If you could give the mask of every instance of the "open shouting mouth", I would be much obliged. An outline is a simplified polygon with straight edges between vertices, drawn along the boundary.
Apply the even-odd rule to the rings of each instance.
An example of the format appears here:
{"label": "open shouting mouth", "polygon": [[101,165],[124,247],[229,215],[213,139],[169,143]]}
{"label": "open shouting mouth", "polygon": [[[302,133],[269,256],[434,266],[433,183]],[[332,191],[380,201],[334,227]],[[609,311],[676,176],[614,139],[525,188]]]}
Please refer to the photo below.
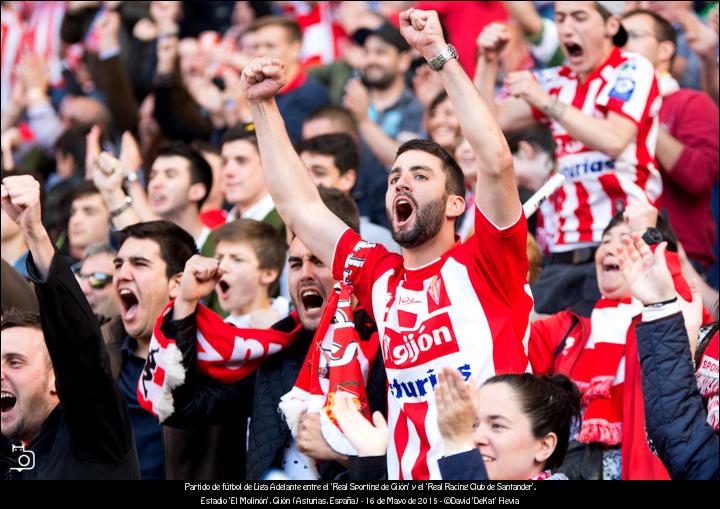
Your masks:
{"label": "open shouting mouth", "polygon": [[411,195],[407,194],[403,194],[397,196],[394,202],[393,209],[394,207],[393,222],[396,227],[402,227],[408,224],[413,217],[417,208],[417,205]]}

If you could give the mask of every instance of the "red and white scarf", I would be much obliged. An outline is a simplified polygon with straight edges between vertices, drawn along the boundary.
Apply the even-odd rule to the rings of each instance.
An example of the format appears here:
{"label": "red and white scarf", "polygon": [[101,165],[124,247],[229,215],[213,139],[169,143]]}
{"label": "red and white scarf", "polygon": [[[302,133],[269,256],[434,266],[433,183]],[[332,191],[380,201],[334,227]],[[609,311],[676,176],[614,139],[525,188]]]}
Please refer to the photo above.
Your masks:
{"label": "red and white scarf", "polygon": [[304,412],[320,413],[321,431],[325,440],[338,453],[346,455],[357,455],[356,451],[342,433],[332,411],[335,394],[340,390],[351,394],[355,403],[366,418],[371,419],[365,389],[370,371],[378,351],[379,343],[376,332],[369,340],[360,341],[355,326],[352,309],[352,281],[354,273],[364,264],[365,253],[375,245],[360,241],[346,263],[344,280],[336,286],[327,303],[309,350],[294,387],[282,397],[279,405],[294,438],[297,434],[299,419]]}
{"label": "red and white scarf", "polygon": [[[293,331],[286,333],[272,329],[238,328],[223,321],[221,317],[202,305],[197,306],[197,368],[200,373],[225,383],[231,383],[241,380],[256,370],[268,356],[278,352],[294,341],[301,326],[298,319]],[[183,355],[175,340],[167,337],[163,334],[161,327],[166,314],[172,312],[174,301],[171,301],[157,319],[144,370],[138,384],[137,394],[139,403],[143,408],[157,416],[161,423],[174,413],[174,405],[172,391],[185,382],[185,369],[182,362]]]}
{"label": "red and white scarf", "polygon": [[698,366],[696,373],[696,380],[698,389],[704,400],[707,401],[707,413],[708,411],[707,423],[717,431],[719,427],[718,391],[719,385],[719,375],[718,373],[720,344],[718,332],[716,331],[705,350]]}
{"label": "red and white scarf", "polygon": [[591,315],[591,334],[572,373],[572,378],[582,393],[583,403],[586,407],[583,418],[578,440],[585,443],[598,442],[609,446],[620,444],[622,440],[623,412],[623,389],[625,370],[624,356],[626,343],[629,335],[634,333],[633,321],[642,311],[642,304],[637,300],[626,299],[620,300],[602,299],[596,303]]}

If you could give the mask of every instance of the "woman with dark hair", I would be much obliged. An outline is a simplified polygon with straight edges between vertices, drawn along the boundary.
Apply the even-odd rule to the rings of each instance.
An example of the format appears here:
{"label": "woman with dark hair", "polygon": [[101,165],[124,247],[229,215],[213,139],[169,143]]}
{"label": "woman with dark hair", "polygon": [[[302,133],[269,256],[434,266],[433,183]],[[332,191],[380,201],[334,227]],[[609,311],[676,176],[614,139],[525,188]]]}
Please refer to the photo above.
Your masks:
{"label": "woman with dark hair", "polygon": [[[643,235],[654,245],[664,240],[677,252],[677,242],[667,223],[649,203],[631,203],[624,211],[616,214],[608,224],[595,254],[597,282],[602,298],[594,305],[590,317],[581,316],[569,309],[532,323],[528,350],[533,372],[537,374],[565,374],[579,387],[583,400],[582,417],[572,435],[570,450],[560,470],[571,479],[668,479],[668,472],[647,446],[645,434],[645,419],[635,329],[644,307],[640,301],[633,298],[629,282],[620,269],[621,238],[633,232]],[[665,253],[676,291],[689,300],[691,290],[682,276],[678,254],[669,250]]]}
{"label": "woman with dark hair", "polygon": [[477,390],[472,383],[466,384],[458,371],[447,368],[441,372],[436,390],[439,429],[445,443],[445,456],[439,460],[442,478],[448,480],[524,480],[567,479],[566,475],[552,472],[562,463],[567,450],[572,422],[580,413],[580,392],[566,376],[540,377],[529,374],[508,374],[491,377]]}
{"label": "woman with dark hair", "polygon": [[[479,389],[472,383],[466,383],[459,371],[446,367],[440,372],[435,390],[439,430],[444,442],[444,455],[438,462],[443,480],[525,480],[566,479],[563,474],[553,474],[551,470],[561,464],[568,447],[571,423],[579,415],[580,401],[579,391],[569,379],[561,375],[553,377],[539,377],[529,374],[509,374],[490,377]],[[385,457],[389,435],[386,422],[378,411],[373,416],[373,425],[362,416],[349,393],[339,392],[336,396],[333,412],[345,435],[357,451],[358,456],[350,457],[349,468],[350,479],[379,479],[385,474]]]}

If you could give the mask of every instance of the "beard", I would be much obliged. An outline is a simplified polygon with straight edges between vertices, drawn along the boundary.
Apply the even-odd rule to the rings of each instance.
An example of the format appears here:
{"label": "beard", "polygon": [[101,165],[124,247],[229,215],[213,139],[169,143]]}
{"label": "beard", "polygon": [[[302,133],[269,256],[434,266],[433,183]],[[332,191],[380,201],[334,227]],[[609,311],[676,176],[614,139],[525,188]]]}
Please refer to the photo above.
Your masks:
{"label": "beard", "polygon": [[392,85],[395,80],[396,76],[391,72],[384,72],[379,76],[371,78],[367,76],[366,72],[363,72],[361,76],[361,81],[363,85],[367,88],[371,89],[386,90]]}
{"label": "beard", "polygon": [[[405,249],[418,247],[436,236],[442,228],[445,217],[445,210],[447,199],[447,195],[444,196],[419,207],[414,199],[409,196],[408,198],[412,200],[415,206],[416,219],[412,228],[408,230],[398,231],[393,227],[391,234],[394,241]],[[391,225],[393,224],[392,218],[388,212],[388,218]]]}

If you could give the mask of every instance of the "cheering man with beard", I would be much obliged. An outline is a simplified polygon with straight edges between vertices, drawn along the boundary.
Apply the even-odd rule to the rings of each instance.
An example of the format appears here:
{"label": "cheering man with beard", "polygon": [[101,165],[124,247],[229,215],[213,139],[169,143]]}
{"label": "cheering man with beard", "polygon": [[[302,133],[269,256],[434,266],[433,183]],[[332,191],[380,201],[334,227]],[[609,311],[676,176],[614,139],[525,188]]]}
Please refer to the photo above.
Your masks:
{"label": "cheering man with beard", "polygon": [[527,226],[515,185],[511,153],[493,116],[458,62],[456,50],[445,42],[436,12],[411,9],[400,14],[401,34],[439,73],[479,163],[476,191],[475,234],[462,244],[454,236],[455,221],[465,210],[463,173],[452,157],[434,142],[414,139],[402,145],[390,170],[385,202],[395,240],[403,247],[403,256],[390,253],[383,247],[364,242],[325,207],[306,169],[292,147],[273,97],[284,86],[283,63],[276,59],[256,59],[243,70],[242,82],[253,113],[268,188],[285,223],[322,262],[331,267],[336,281],[351,273],[355,295],[376,321],[388,380],[388,423],[392,431],[388,455],[388,476],[392,479],[439,479],[438,461],[444,448],[437,426],[434,392],[438,373],[445,365],[458,369],[465,379],[480,383],[494,374],[526,371],[528,364],[524,346],[532,300],[526,289],[527,259],[525,250]]}

